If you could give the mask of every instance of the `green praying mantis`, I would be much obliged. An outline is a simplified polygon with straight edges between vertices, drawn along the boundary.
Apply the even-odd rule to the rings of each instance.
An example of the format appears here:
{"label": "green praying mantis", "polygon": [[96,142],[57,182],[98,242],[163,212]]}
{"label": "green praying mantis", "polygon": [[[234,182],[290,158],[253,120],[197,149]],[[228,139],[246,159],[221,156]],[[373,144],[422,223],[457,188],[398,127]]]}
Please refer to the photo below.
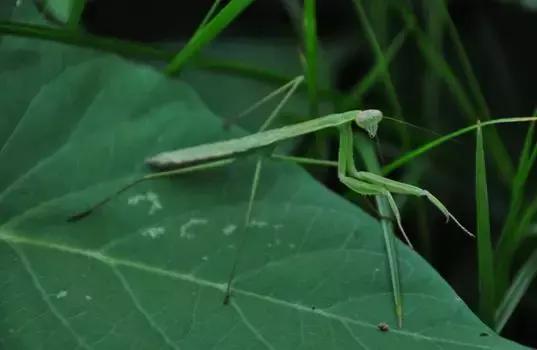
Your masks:
{"label": "green praying mantis", "polygon": [[[294,160],[312,164],[337,166],[338,177],[340,182],[355,193],[366,196],[381,196],[387,199],[398,227],[408,245],[412,245],[402,225],[400,213],[392,194],[400,194],[426,197],[448,219],[452,219],[467,235],[474,236],[451,213],[440,200],[426,190],[409,184],[392,180],[370,172],[358,171],[354,162],[353,133],[353,125],[365,130],[371,139],[375,137],[380,123],[385,118],[381,111],[374,109],[349,111],[331,114],[303,122],[274,129],[266,130],[280,110],[303,79],[298,77],[266,97],[247,110],[244,114],[250,112],[269,99],[284,91],[288,92],[271,114],[258,132],[247,136],[160,153],[145,160],[146,164],[156,171],[133,181],[88,209],[72,216],[67,220],[74,221],[84,218],[119,194],[141,182],[154,179],[204,170],[227,165],[242,156],[273,147],[280,142],[329,128],[337,128],[339,137],[338,160],[334,162],[291,157],[284,157],[270,154],[276,158]],[[245,228],[249,223],[258,182],[263,158],[261,154],[257,159],[245,221]],[[245,242],[243,238],[229,278],[224,303],[229,303],[232,283],[241,249]],[[401,319],[401,314],[399,309],[397,318]]]}
{"label": "green praying mantis", "polygon": [[[368,110],[353,110],[341,113],[331,114],[303,122],[265,131],[234,139],[195,146],[158,154],[144,161],[157,172],[143,177],[132,182],[87,210],[72,216],[68,221],[75,221],[88,215],[97,208],[105,204],[116,195],[125,191],[140,182],[161,177],[176,175],[213,168],[229,164],[239,157],[274,145],[287,140],[329,128],[337,128],[339,133],[339,144],[337,165],[339,181],[348,188],[358,194],[368,196],[382,196],[387,199],[398,227],[408,245],[413,247],[403,227],[400,212],[391,193],[425,197],[444,214],[447,220],[452,219],[467,235],[474,235],[460,223],[443,204],[440,200],[426,190],[412,185],[386,178],[370,172],[358,171],[354,162],[353,133],[352,128],[353,124],[366,131],[370,138],[376,137],[379,124],[384,117],[381,111],[374,109]],[[286,97],[269,117],[269,121],[276,114],[302,79],[295,79],[291,89]],[[310,162],[321,164],[329,162],[311,160]],[[266,121],[262,130],[269,125]],[[249,217],[251,209],[250,205],[247,217]],[[252,198],[256,189],[252,189]],[[260,161],[256,168],[261,168]],[[260,169],[256,169],[256,177]]]}
{"label": "green praying mantis", "polygon": [[[362,110],[353,110],[341,113],[330,114],[300,123],[270,130],[266,130],[302,81],[304,76],[299,76],[260,100],[238,116],[237,119],[251,112],[268,100],[287,90],[289,90],[261,127],[258,133],[234,139],[200,145],[162,153],[146,159],[146,163],[157,171],[132,182],[87,210],[69,217],[69,221],[75,221],[88,215],[99,207],[105,204],[115,196],[143,181],[209,169],[230,164],[238,157],[266,148],[287,140],[329,128],[337,128],[339,133],[339,145],[337,165],[339,181],[353,191],[361,195],[380,195],[387,199],[400,231],[408,245],[413,247],[401,223],[401,217],[392,193],[425,197],[445,215],[447,220],[452,219],[467,235],[474,236],[448,210],[439,199],[426,190],[415,186],[393,180],[368,172],[358,171],[355,165],[352,130],[353,124],[366,131],[370,138],[375,138],[380,122],[385,118],[401,122],[396,119],[383,116],[382,112],[376,109]],[[272,155],[274,158],[287,159],[322,165],[333,165],[334,162]],[[255,188],[252,188],[251,198],[255,195]],[[261,157],[256,168],[261,168]],[[246,217],[250,217],[251,204]],[[256,169],[255,178],[260,170]]]}

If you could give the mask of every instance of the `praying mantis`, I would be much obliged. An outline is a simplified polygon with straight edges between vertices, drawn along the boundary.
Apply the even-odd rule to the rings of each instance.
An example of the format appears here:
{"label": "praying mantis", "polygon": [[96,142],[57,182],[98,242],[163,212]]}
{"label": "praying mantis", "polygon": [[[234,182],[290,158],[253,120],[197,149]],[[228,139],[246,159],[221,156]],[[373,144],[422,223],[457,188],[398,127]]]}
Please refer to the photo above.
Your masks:
{"label": "praying mantis", "polygon": [[351,190],[358,194],[368,196],[378,195],[386,198],[394,215],[398,227],[408,245],[413,247],[403,227],[400,214],[392,193],[425,197],[439,210],[444,214],[447,220],[452,219],[467,235],[474,236],[471,232],[461,224],[442,202],[428,191],[419,187],[390,179],[370,172],[358,171],[354,162],[354,154],[352,128],[352,123],[366,131],[371,138],[375,137],[380,123],[383,118],[382,112],[374,109],[368,110],[353,110],[341,113],[330,114],[325,116],[281,128],[264,131],[246,136],[229,140],[195,146],[161,153],[149,158],[144,162],[157,171],[134,181],[89,209],[85,211],[72,216],[68,221],[75,221],[88,215],[95,209],[105,204],[114,196],[143,181],[168,176],[203,170],[226,165],[234,161],[241,156],[265,148],[273,146],[280,142],[328,128],[337,128],[339,133],[339,144],[337,165],[339,181]]}
{"label": "praying mantis", "polygon": [[[336,128],[339,136],[338,158],[336,164],[339,181],[349,189],[358,194],[368,196],[381,196],[387,199],[398,227],[408,245],[412,245],[402,225],[400,213],[392,194],[400,194],[426,197],[445,217],[451,219],[468,235],[473,236],[448,210],[440,200],[426,190],[409,184],[392,180],[370,172],[358,171],[354,162],[353,133],[353,125],[365,130],[371,139],[375,137],[380,123],[385,117],[381,111],[374,109],[349,111],[331,114],[303,122],[274,129],[265,130],[303,79],[299,76],[264,99],[261,103],[287,89],[287,93],[257,133],[233,139],[211,143],[165,152],[149,157],[145,161],[155,172],[144,176],[128,184],[90,208],[70,217],[68,221],[76,221],[85,217],[98,208],[104,205],[114,197],[143,181],[204,170],[227,165],[242,156],[272,147],[281,142],[329,128]],[[257,159],[245,222],[245,228],[249,224],[253,203],[260,174],[263,157],[261,154]],[[228,281],[224,304],[230,303],[231,286],[237,263],[236,258]],[[309,160],[308,163],[321,164],[333,163],[326,161]],[[248,112],[261,104],[257,103]]]}

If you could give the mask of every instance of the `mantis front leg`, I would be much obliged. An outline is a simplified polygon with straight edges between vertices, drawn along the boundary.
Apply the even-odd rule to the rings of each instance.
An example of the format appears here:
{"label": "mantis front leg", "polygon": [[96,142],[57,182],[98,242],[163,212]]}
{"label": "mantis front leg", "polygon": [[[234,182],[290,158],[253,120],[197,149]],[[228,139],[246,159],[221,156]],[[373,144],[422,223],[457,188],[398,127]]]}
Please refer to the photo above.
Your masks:
{"label": "mantis front leg", "polygon": [[390,192],[380,184],[371,183],[363,180],[354,175],[361,173],[356,170],[353,156],[352,131],[350,123],[340,127],[338,161],[338,176],[340,181],[350,189],[355,192],[362,195],[380,195],[386,198],[395,217],[398,227],[407,243],[411,247],[413,247],[402,225],[400,213],[393,197]]}
{"label": "mantis front leg", "polygon": [[391,193],[404,194],[418,196],[424,196],[444,214],[447,219],[452,219],[463,231],[472,236],[474,235],[460,223],[448,210],[439,199],[426,190],[420,188],[415,186],[389,179],[373,173],[368,172],[358,171],[355,166],[353,156],[352,131],[350,123],[340,127],[340,138],[338,164],[338,174],[340,181],[350,189],[359,194],[366,195],[379,195],[383,196],[387,199],[396,220],[397,224],[407,243],[412,246],[403,228],[399,211]]}

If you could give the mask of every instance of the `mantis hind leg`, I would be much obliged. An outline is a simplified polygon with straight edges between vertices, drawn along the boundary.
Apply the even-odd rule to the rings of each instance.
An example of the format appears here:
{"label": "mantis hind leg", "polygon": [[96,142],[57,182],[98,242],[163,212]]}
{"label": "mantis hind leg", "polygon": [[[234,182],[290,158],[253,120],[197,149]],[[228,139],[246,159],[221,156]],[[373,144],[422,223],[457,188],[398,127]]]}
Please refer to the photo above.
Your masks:
{"label": "mantis hind leg", "polygon": [[171,170],[148,174],[140,177],[130,182],[125,185],[93,205],[87,209],[72,215],[66,220],[69,222],[75,222],[85,218],[99,208],[104,206],[114,198],[124,192],[138,184],[149,180],[189,173],[224,166],[229,164],[235,161],[234,157],[225,159],[217,160],[212,162]]}
{"label": "mantis hind leg", "polygon": [[253,205],[259,182],[262,167],[263,159],[260,155],[257,159],[251,187],[250,190],[250,194],[244,222],[243,224],[242,237],[240,241],[236,256],[235,256],[228,280],[225,294],[223,302],[224,305],[228,305],[230,301],[231,297],[232,286],[235,276],[241,254],[246,244],[247,238],[247,231],[251,220]]}
{"label": "mantis hind leg", "polygon": [[[232,266],[228,280],[225,294],[223,302],[224,305],[228,305],[231,299],[232,285],[233,284],[239,261],[242,252],[247,242],[247,232],[251,219],[255,197],[259,183],[261,172],[263,159],[261,155],[257,159],[254,173],[250,190],[250,194],[243,227],[244,227],[242,236],[237,253]],[[270,99],[287,90],[283,98],[262,125],[258,131],[261,132],[268,128],[278,115],[281,110],[304,79],[302,75],[295,78],[277,90],[267,96],[242,113],[236,118],[233,120],[228,120],[227,123],[231,123],[248,114],[266,102]]]}

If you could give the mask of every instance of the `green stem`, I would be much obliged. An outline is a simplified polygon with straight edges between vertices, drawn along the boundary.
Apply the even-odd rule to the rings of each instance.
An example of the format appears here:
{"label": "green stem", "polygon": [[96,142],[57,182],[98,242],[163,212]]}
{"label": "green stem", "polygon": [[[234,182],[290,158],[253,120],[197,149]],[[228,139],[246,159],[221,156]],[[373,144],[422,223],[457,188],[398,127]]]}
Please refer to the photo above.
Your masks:
{"label": "green stem", "polygon": [[318,79],[317,75],[318,69],[318,45],[316,19],[316,0],[304,0],[304,13],[303,17],[304,23],[304,32],[305,60],[305,66],[307,83],[310,109],[310,114],[312,118],[318,117]]}
{"label": "green stem", "polygon": [[[382,172],[383,175],[387,175],[420,155],[427,152],[436,147],[454,138],[474,130],[479,126],[475,124],[470,126],[460,129],[423,145],[412,151],[406,153],[394,161],[383,167]],[[537,120],[537,117],[515,117],[513,118],[502,118],[491,120],[481,123],[481,127],[483,127],[497,124],[523,122],[528,122]]]}
{"label": "green stem", "polygon": [[166,74],[171,74],[178,73],[190,59],[194,56],[205,46],[211,41],[237,17],[254,1],[252,0],[231,0],[218,14],[192,36],[185,46],[177,53],[165,69]]}

